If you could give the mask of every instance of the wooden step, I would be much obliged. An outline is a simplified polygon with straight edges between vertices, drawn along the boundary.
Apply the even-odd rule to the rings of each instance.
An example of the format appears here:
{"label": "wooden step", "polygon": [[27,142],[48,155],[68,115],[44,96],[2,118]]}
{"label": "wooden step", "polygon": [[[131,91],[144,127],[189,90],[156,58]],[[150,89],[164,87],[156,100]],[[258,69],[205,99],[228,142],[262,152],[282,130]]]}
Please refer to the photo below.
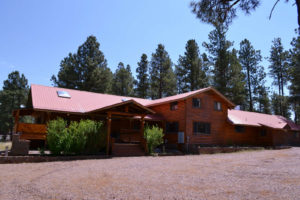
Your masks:
{"label": "wooden step", "polygon": [[114,143],[112,151],[112,155],[115,156],[144,156],[145,154],[144,150],[142,149],[141,144],[122,143]]}

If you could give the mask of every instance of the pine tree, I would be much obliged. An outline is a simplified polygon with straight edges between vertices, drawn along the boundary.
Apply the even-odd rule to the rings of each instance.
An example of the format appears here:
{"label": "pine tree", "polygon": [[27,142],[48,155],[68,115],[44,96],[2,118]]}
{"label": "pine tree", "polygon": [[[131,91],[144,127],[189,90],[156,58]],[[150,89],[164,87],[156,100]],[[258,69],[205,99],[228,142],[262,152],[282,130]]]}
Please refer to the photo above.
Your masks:
{"label": "pine tree", "polygon": [[257,98],[258,106],[257,111],[262,113],[269,114],[271,113],[271,106],[268,94],[268,92],[267,88],[263,85],[257,88],[257,94],[258,94]]}
{"label": "pine tree", "polygon": [[104,93],[108,93],[111,92],[112,74],[110,70],[107,66],[107,62],[105,58],[103,53],[99,49],[100,45],[97,41],[96,36],[89,36],[85,42],[78,49],[76,54],[70,54],[65,58],[61,61],[60,68],[57,77],[53,75],[51,79],[55,86],[88,91]]}
{"label": "pine tree", "polygon": [[17,71],[13,71],[8,75],[8,79],[3,82],[3,89],[0,93],[0,111],[1,109],[0,116],[0,132],[5,132],[7,133],[8,131],[12,132],[14,121],[12,114],[13,110],[18,109],[22,108],[21,107],[26,105],[26,103],[28,95],[29,88],[27,79],[25,78],[24,74],[21,74]]}
{"label": "pine tree", "polygon": [[170,58],[167,52],[162,44],[159,44],[156,50],[156,52],[152,54],[151,62],[150,75],[150,89],[151,97],[152,99],[156,99],[176,94],[176,77],[172,68],[172,63]]}
{"label": "pine tree", "polygon": [[149,81],[148,68],[149,63],[147,59],[147,55],[146,54],[142,54],[140,61],[139,63],[138,61],[138,66],[136,69],[137,76],[136,87],[135,92],[137,97],[144,98],[148,98],[149,86]]}
{"label": "pine tree", "polygon": [[278,115],[285,116],[283,117],[290,118],[291,115],[290,110],[289,98],[287,96],[283,96],[279,95],[274,92],[271,98],[271,103],[273,114]]}
{"label": "pine tree", "polygon": [[228,81],[230,78],[229,71],[228,66],[229,68],[229,60],[230,54],[229,49],[232,45],[232,42],[226,40],[226,37],[227,27],[222,25],[218,25],[220,26],[216,26],[214,30],[209,33],[209,43],[204,42],[203,45],[210,54],[210,59],[214,66],[212,71],[214,76],[213,77],[214,87],[218,90],[220,91],[227,96],[229,91],[227,85],[228,85]]}
{"label": "pine tree", "polygon": [[239,62],[237,55],[237,50],[234,49],[230,52],[229,57],[229,67],[228,65],[229,77],[227,87],[228,95],[227,93],[228,98],[236,104],[241,106],[244,107],[245,103],[245,95],[246,97],[245,88],[245,77],[243,73],[242,72],[242,67],[240,63]]}
{"label": "pine tree", "polygon": [[118,69],[117,67],[115,74],[114,72],[113,87],[113,93],[117,95],[124,96],[133,96],[134,93],[133,88],[134,79],[131,72],[130,65],[127,65],[126,68],[122,62],[121,61],[118,65]]}
{"label": "pine tree", "polygon": [[257,100],[258,93],[258,89],[262,84],[262,80],[260,80],[259,75],[260,77],[261,68],[263,71],[263,67],[258,65],[262,61],[262,57],[259,50],[255,50],[253,46],[251,44],[249,40],[245,39],[240,43],[239,58],[240,62],[243,68],[243,71],[246,77],[246,82],[247,88],[246,86],[247,94],[247,101],[246,110],[253,111],[254,111],[255,101],[256,98]]}
{"label": "pine tree", "polygon": [[178,65],[176,66],[176,70],[175,70],[177,78],[177,82],[178,92],[182,93],[199,89],[199,88],[203,88],[208,86],[208,79],[206,75],[206,71],[209,69],[204,68],[203,64],[202,63],[201,57],[199,53],[199,49],[198,45],[195,40],[189,40],[186,45],[186,50],[184,54],[184,56],[180,56],[178,61]]}
{"label": "pine tree", "polygon": [[290,76],[289,76],[291,84],[289,87],[291,96],[290,99],[294,114],[294,122],[300,124],[300,36],[296,37],[298,38],[293,38],[292,43],[291,41],[292,49],[290,49],[290,57],[291,55],[290,64],[291,68],[290,69]]}
{"label": "pine tree", "polygon": [[281,39],[280,38],[276,38],[273,40],[273,44],[271,48],[269,61],[271,65],[269,66],[270,72],[270,74],[273,79],[273,84],[277,85],[278,86],[279,104],[279,111],[280,115],[282,115],[286,117],[288,117],[284,115],[284,94],[284,88],[287,84],[288,78],[288,70],[289,72],[288,65],[289,67],[288,60],[288,52],[284,51],[283,47],[281,43]]}

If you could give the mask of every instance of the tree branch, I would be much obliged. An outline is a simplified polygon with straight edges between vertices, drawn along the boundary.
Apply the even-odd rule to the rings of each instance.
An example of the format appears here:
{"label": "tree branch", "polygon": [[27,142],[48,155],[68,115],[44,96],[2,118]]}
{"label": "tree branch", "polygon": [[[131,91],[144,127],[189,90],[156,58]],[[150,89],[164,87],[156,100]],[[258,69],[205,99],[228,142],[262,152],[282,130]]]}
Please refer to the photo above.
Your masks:
{"label": "tree branch", "polygon": [[271,19],[272,15],[273,12],[276,6],[280,0],[277,0],[273,6],[270,13],[269,17],[269,21]]}

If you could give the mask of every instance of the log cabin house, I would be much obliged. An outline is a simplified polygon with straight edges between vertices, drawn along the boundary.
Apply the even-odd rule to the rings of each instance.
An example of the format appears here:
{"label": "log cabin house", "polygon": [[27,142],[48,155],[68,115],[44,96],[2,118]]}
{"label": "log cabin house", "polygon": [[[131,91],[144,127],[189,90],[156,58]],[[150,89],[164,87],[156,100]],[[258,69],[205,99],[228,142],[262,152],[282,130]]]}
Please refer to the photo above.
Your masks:
{"label": "log cabin house", "polygon": [[[223,146],[234,145],[268,146],[287,145],[300,145],[300,126],[281,116],[234,110],[235,104],[230,101],[214,88],[210,87],[177,95],[154,100],[145,99],[104,94],[61,88],[38,85],[32,84],[30,90],[28,101],[26,108],[14,111],[15,124],[14,131],[20,134],[20,138],[30,140],[33,146],[37,141],[44,142],[47,136],[46,124],[50,120],[61,117],[69,121],[73,120],[88,119],[105,121],[107,128],[107,147],[106,152],[118,155],[124,155],[134,152],[134,154],[143,154],[147,151],[146,142],[143,136],[145,123],[151,125],[156,124],[164,129],[164,144],[171,148],[177,148],[181,150],[192,149],[200,145],[205,146],[219,145]],[[19,123],[19,117],[27,115],[34,117],[34,124]]]}

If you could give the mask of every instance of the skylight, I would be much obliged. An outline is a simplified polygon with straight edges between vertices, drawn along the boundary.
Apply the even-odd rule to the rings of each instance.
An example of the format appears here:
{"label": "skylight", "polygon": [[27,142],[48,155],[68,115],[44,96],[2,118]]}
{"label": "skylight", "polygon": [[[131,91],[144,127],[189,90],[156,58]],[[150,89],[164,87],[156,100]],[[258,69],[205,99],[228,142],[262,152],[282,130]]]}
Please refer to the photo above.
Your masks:
{"label": "skylight", "polygon": [[57,91],[57,95],[60,97],[65,98],[71,98],[70,94],[68,92],[64,91]]}

